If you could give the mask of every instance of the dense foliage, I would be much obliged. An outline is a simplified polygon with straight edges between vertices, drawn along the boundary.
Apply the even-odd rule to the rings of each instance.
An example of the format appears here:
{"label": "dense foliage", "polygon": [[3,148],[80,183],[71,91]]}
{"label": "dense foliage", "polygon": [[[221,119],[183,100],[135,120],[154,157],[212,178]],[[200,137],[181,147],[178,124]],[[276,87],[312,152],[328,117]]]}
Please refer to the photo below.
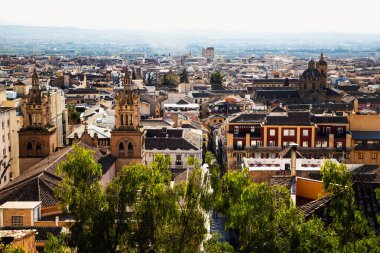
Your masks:
{"label": "dense foliage", "polygon": [[75,106],[74,106],[70,104],[67,105],[68,112],[69,124],[76,124],[80,123],[80,113],[76,110]]}
{"label": "dense foliage", "polygon": [[[56,191],[63,209],[72,213],[77,221],[71,228],[71,232],[68,236],[67,245],[78,252],[201,252],[216,253],[237,251],[242,252],[380,252],[380,241],[354,202],[351,175],[345,166],[326,161],[322,169],[324,190],[333,196],[326,210],[324,219],[313,217],[306,220],[303,215],[294,205],[286,188],[281,186],[271,186],[266,183],[255,183],[250,180],[246,170],[229,172],[224,175],[212,154],[208,151],[205,156],[205,160],[209,166],[209,170],[200,169],[200,162],[195,159],[189,159],[188,164],[196,167],[189,172],[185,182],[173,185],[169,169],[170,159],[162,155],[156,155],[152,165],[132,164],[124,167],[116,178],[104,188],[100,185],[101,167],[92,158],[93,154],[89,151],[77,146],[58,167],[65,177]],[[220,242],[217,235],[210,236],[207,232],[207,217],[210,210],[220,213],[226,217],[226,228],[237,232],[239,236],[239,245],[235,249],[227,242]],[[65,242],[50,240],[50,248],[59,247]]]}
{"label": "dense foliage", "polygon": [[188,76],[189,74],[186,68],[182,68],[184,69],[180,72],[179,77],[180,79],[180,83],[189,83]]}
{"label": "dense foliage", "polygon": [[171,175],[168,170],[170,160],[162,155],[155,155],[155,161],[150,168],[142,164],[132,164],[123,168],[118,176],[103,189],[100,183],[101,171],[100,165],[94,162],[92,152],[76,145],[73,153],[68,155],[66,161],[60,164],[59,168],[64,177],[56,193],[60,200],[61,206],[65,211],[70,211],[77,221],[72,225],[69,237],[69,246],[81,252],[144,252],[148,251],[171,252],[197,252],[205,238],[207,231],[205,224],[206,214],[210,207],[209,179],[207,174],[197,167],[190,172],[186,183],[181,183],[171,187]]}
{"label": "dense foliage", "polygon": [[177,74],[173,72],[170,71],[170,72],[164,74],[164,75],[161,79],[161,85],[168,86],[173,86],[178,84],[179,82],[179,78]]}
{"label": "dense foliage", "polygon": [[223,82],[224,74],[223,74],[218,70],[214,70],[216,71],[212,72],[209,78],[210,78],[210,83],[213,84],[217,84],[221,85]]}

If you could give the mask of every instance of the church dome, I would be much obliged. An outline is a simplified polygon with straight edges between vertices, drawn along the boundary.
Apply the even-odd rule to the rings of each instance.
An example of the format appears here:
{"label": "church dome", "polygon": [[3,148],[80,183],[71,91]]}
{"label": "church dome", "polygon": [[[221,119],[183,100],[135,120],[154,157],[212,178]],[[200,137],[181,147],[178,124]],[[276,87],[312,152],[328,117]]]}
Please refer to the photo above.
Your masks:
{"label": "church dome", "polygon": [[302,77],[303,79],[307,79],[318,80],[322,78],[322,76],[320,72],[316,69],[315,61],[314,60],[310,60],[308,64],[308,69],[307,69],[303,72]]}

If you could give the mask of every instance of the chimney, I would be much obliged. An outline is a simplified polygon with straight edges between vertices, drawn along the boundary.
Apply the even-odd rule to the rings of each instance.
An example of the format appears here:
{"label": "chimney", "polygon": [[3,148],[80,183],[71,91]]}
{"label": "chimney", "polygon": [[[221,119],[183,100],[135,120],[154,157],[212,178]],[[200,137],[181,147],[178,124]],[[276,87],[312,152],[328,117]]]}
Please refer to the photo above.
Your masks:
{"label": "chimney", "polygon": [[296,168],[297,150],[297,144],[295,143],[290,143],[291,155],[291,197],[295,205],[296,205],[296,178],[297,180],[296,173]]}

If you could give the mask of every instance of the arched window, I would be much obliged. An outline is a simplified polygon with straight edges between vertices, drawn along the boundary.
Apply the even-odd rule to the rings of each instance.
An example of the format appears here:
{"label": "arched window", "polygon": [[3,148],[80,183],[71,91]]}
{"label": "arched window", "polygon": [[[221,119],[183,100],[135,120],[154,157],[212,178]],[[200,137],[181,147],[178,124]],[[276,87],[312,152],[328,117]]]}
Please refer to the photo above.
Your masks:
{"label": "arched window", "polygon": [[32,116],[33,115],[29,114],[29,125],[32,125]]}
{"label": "arched window", "polygon": [[40,142],[38,141],[36,144],[36,152],[37,154],[41,154],[42,152],[42,146]]}
{"label": "arched window", "polygon": [[120,115],[120,125],[123,125],[123,115]]}
{"label": "arched window", "polygon": [[27,155],[32,155],[33,153],[33,146],[32,142],[28,142],[27,145],[26,149],[27,147]]}
{"label": "arched window", "polygon": [[128,145],[128,152],[133,152],[133,144],[130,142]]}
{"label": "arched window", "polygon": [[122,141],[119,145],[119,154],[120,156],[124,156],[125,151],[123,142]]}

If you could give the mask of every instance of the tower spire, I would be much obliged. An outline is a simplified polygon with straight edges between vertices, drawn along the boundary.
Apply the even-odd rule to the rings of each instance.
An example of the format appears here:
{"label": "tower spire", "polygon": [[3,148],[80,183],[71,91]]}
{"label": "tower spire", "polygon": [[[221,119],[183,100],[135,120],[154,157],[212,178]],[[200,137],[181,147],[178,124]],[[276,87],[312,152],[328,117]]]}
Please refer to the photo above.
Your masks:
{"label": "tower spire", "polygon": [[133,93],[132,89],[131,84],[130,74],[128,70],[128,66],[127,65],[124,77],[123,86],[124,92],[123,92],[126,99],[126,101],[125,101],[127,105],[133,105]]}
{"label": "tower spire", "polygon": [[34,68],[32,76],[32,86],[30,92],[29,103],[41,103],[41,92],[39,84],[39,79],[38,75],[36,71],[36,68]]}

